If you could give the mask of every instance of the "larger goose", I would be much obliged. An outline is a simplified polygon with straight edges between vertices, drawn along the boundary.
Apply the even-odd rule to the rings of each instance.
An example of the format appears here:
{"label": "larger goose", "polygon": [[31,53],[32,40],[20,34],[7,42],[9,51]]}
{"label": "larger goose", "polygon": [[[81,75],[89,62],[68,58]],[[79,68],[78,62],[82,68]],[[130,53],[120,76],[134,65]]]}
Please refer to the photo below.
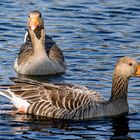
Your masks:
{"label": "larger goose", "polygon": [[106,100],[99,94],[96,91],[85,88],[87,87],[78,86],[67,84],[56,84],[42,83],[34,81],[28,80],[20,80],[16,79],[14,80],[15,84],[8,86],[1,86],[0,94],[10,99],[19,112],[23,112],[29,114],[61,119],[74,119],[72,120],[88,119],[93,117],[106,116],[118,115],[123,113],[127,113],[129,109],[128,106],[127,95],[128,83],[128,79],[132,76],[140,76],[140,67],[134,58],[124,57],[117,62],[115,69],[113,78],[111,98],[108,100]]}
{"label": "larger goose", "polygon": [[60,50],[55,42],[49,36],[45,35],[44,24],[43,19],[40,12],[38,11],[33,11],[29,13],[28,22],[28,32],[26,33],[25,42],[21,47],[18,57],[15,62],[14,67],[15,71],[21,74],[28,75],[45,75],[52,74],[61,73],[65,72],[66,68],[66,63],[65,65],[63,54],[61,50]]}

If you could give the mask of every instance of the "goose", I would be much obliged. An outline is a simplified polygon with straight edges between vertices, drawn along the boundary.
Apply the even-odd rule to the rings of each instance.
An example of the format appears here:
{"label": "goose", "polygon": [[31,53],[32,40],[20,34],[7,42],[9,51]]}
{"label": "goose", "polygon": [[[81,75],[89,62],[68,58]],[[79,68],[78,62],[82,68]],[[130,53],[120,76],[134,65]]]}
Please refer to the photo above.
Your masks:
{"label": "goose", "polygon": [[22,113],[29,114],[46,117],[51,118],[60,119],[77,120],[81,120],[90,119],[96,117],[113,116],[128,113],[129,109],[127,99],[128,83],[129,78],[133,76],[140,76],[140,67],[135,59],[128,57],[121,57],[118,61],[115,67],[114,74],[112,82],[112,87],[111,96],[109,100],[107,100],[100,94],[94,90],[89,89],[83,86],[69,84],[63,83],[46,83],[38,82],[33,80],[13,78],[14,84],[10,85],[0,85],[0,95],[4,96],[11,100],[11,101],[16,108],[18,113]]}
{"label": "goose", "polygon": [[47,75],[51,74],[64,73],[66,69],[66,64],[62,52],[57,45],[52,39],[52,38],[45,34],[44,23],[41,13],[38,11],[31,11],[28,16],[28,21],[27,23],[28,27],[27,31],[25,35],[24,43],[21,47],[20,51],[17,58],[16,59],[14,65],[14,69],[17,73],[25,75]]}

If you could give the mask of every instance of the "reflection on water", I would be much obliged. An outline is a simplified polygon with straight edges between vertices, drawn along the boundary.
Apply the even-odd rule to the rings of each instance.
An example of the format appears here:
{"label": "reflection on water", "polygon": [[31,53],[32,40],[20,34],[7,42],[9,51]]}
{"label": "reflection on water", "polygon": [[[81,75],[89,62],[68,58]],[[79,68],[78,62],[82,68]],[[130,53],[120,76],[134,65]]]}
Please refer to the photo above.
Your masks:
{"label": "reflection on water", "polygon": [[63,82],[64,83],[65,82],[63,78],[63,74],[65,73],[60,73],[62,74],[47,75],[41,76],[37,76],[25,75],[17,74],[16,76],[20,79],[27,79],[25,78],[35,80],[42,82]]}
{"label": "reflection on water", "polygon": [[[63,51],[68,67],[66,73],[59,75],[52,76],[26,77],[44,82],[64,82],[84,85],[88,87],[93,88],[103,94],[106,98],[110,98],[110,93],[112,77],[112,73],[115,64],[119,57],[128,55],[140,60],[140,15],[140,0],[129,1],[131,0],[93,0],[95,1],[87,0],[65,0],[61,1],[55,0],[39,0],[41,1],[33,0],[20,1],[14,0],[1,0],[0,3],[1,8],[0,17],[0,84],[8,84],[13,82],[9,80],[9,77],[13,77],[17,76],[12,67],[19,50],[20,46],[23,42],[25,32],[27,17],[27,13],[32,10],[37,9],[42,12],[45,22],[45,27],[48,35],[52,36],[59,46]],[[7,99],[0,97],[0,139],[16,139],[21,140],[26,139],[30,139],[34,140],[39,139],[98,139],[140,139],[140,109],[139,82],[139,78],[132,78],[129,83],[129,92],[128,96],[130,109],[130,113],[124,117],[114,118],[101,118],[88,121],[73,122],[60,120],[45,120],[36,118],[36,117],[24,115],[16,115],[11,112],[13,108]],[[18,75],[21,78],[25,78],[24,76]]]}
{"label": "reflection on water", "polygon": [[[4,134],[5,132],[10,135],[16,135],[17,137],[30,139],[31,138],[42,139],[46,138],[47,139],[79,139],[83,138],[88,139],[94,138],[99,139],[112,139],[110,140],[119,139],[133,139],[129,134],[129,120],[127,117],[123,116],[112,118],[103,118],[95,119],[87,121],[68,121],[64,120],[44,119],[38,118],[34,116],[16,115],[13,116],[9,115],[8,121],[6,118],[6,121],[4,115],[1,115],[0,119],[5,121],[2,123],[0,123],[1,127],[0,131]],[[12,127],[12,131],[11,129],[5,130],[5,124],[7,124],[6,126],[7,128]],[[1,133],[0,134],[1,137]]]}
{"label": "reflection on water", "polygon": [[112,138],[110,139],[126,139],[126,138],[130,139],[129,135],[128,137],[129,128],[128,123],[129,125],[129,119],[127,117],[123,116],[117,118],[113,118],[111,122],[112,122],[112,125],[114,133]]}

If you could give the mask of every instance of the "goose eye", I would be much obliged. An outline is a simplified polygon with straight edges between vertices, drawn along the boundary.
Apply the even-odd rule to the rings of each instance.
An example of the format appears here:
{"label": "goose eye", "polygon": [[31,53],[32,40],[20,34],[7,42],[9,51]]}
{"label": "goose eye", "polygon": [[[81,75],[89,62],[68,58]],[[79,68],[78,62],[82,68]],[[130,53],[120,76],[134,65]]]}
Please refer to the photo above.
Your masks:
{"label": "goose eye", "polygon": [[132,66],[132,63],[129,63],[129,66]]}

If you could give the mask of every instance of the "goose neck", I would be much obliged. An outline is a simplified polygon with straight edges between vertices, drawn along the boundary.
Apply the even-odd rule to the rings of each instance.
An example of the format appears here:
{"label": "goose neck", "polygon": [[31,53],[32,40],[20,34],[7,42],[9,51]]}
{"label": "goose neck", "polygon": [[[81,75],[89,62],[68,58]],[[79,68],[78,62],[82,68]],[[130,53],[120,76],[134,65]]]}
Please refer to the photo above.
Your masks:
{"label": "goose neck", "polygon": [[127,101],[127,97],[128,87],[128,78],[126,76],[115,73],[114,74],[112,82],[112,86],[111,95],[110,101],[114,101],[113,102],[118,100],[121,101],[119,100]]}
{"label": "goose neck", "polygon": [[38,31],[32,31],[30,28],[29,31],[31,38],[32,44],[35,52],[41,51],[45,51],[45,31],[46,30],[42,29]]}

